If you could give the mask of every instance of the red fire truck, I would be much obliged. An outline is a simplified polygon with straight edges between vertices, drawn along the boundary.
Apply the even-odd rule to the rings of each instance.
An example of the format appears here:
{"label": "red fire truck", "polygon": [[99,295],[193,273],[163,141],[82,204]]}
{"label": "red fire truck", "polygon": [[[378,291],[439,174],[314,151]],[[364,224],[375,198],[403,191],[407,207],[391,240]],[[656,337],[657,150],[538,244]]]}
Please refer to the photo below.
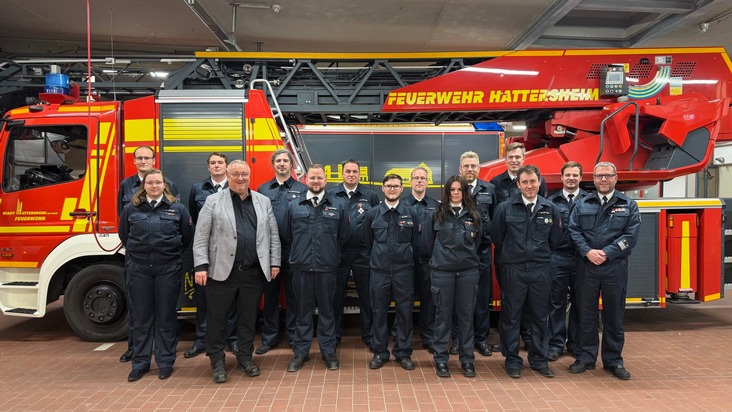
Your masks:
{"label": "red fire truck", "polygon": [[[269,155],[279,147],[295,148],[288,138],[282,138],[271,107],[277,104],[258,89],[246,90],[160,90],[153,96],[120,102],[79,102],[65,95],[43,94],[36,104],[8,111],[0,121],[0,155],[4,162],[0,178],[0,309],[8,316],[44,317],[47,304],[64,296],[64,309],[68,322],[79,335],[89,340],[112,341],[125,337],[127,330],[122,254],[117,233],[116,199],[119,181],[136,172],[131,153],[142,144],[156,148],[156,162],[184,193],[205,171],[205,155],[215,150],[252,164],[252,187],[271,178]],[[486,60],[457,71],[394,90],[383,97],[383,113],[444,112],[451,121],[469,121],[478,112],[482,121],[526,121],[527,163],[537,164],[551,187],[558,188],[558,171],[566,160],[578,160],[589,171],[598,159],[615,162],[623,189],[634,189],[702,170],[708,164],[715,141],[732,139],[732,120],[729,109],[732,86],[732,64],[723,49],[642,49],[635,50],[490,52]],[[717,199],[661,200],[644,202],[643,238],[634,254],[629,300],[648,306],[665,306],[667,294],[694,293],[695,300],[706,301],[722,297],[722,204]],[[503,171],[500,159],[483,165],[482,178],[487,179]],[[439,164],[429,164],[436,183],[456,172]],[[394,164],[383,164],[386,170],[411,164],[397,159]],[[271,67],[284,56],[266,60]]]}

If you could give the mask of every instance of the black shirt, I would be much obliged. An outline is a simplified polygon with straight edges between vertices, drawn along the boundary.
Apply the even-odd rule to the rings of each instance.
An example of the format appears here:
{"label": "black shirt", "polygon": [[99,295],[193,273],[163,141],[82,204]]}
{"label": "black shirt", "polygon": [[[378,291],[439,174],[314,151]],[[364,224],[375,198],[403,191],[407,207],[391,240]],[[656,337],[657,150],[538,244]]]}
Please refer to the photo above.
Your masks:
{"label": "black shirt", "polygon": [[236,221],[237,237],[237,246],[235,258],[235,262],[240,262],[244,265],[252,265],[258,263],[258,259],[256,251],[256,233],[257,219],[252,200],[251,195],[242,200],[238,194],[232,191],[232,202]]}

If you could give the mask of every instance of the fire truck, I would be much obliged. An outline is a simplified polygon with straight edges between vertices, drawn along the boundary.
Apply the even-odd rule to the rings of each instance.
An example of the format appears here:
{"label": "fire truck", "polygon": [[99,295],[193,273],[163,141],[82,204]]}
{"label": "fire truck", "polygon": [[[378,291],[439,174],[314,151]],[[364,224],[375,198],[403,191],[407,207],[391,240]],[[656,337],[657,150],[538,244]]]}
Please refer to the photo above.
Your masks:
{"label": "fire truck", "polygon": [[[189,186],[202,178],[207,153],[216,151],[247,160],[252,167],[252,188],[272,177],[269,157],[276,148],[288,148],[296,157],[300,174],[311,162],[333,164],[344,159],[326,159],[334,147],[350,147],[333,141],[344,138],[345,132],[320,145],[310,145],[286,124],[341,122],[387,123],[392,121],[442,123],[525,122],[528,128],[522,139],[530,149],[525,162],[538,165],[551,188],[559,188],[558,170],[566,160],[580,161],[587,172],[599,160],[613,161],[618,167],[619,187],[630,191],[705,169],[716,142],[732,139],[732,120],[729,110],[732,87],[732,63],[722,48],[690,49],[582,50],[462,53],[460,62],[448,53],[342,55],[237,53],[202,52],[153,95],[122,101],[81,101],[69,95],[62,83],[60,93],[42,93],[33,104],[7,111],[0,121],[0,155],[4,161],[0,179],[0,308],[6,316],[43,317],[48,304],[64,296],[64,314],[75,332],[87,340],[112,341],[126,337],[127,313],[123,270],[124,252],[117,235],[116,199],[119,181],[136,172],[131,154],[142,144],[156,148],[156,163],[186,196]],[[717,199],[643,200],[643,237],[633,255],[628,301],[645,306],[665,306],[668,297],[691,293],[698,302],[722,298],[722,202]],[[405,144],[401,135],[388,137],[389,146],[403,148],[384,161],[379,155],[378,133],[364,135],[363,152],[349,154],[371,168],[370,181],[378,181],[387,170],[429,166],[435,186],[456,172],[457,153],[473,148],[477,141],[451,139],[443,133],[427,143],[415,138]],[[483,164],[480,177],[487,180],[504,170],[500,159]],[[494,157],[499,158],[502,140],[493,138]],[[590,172],[583,177],[586,184],[592,180]]]}

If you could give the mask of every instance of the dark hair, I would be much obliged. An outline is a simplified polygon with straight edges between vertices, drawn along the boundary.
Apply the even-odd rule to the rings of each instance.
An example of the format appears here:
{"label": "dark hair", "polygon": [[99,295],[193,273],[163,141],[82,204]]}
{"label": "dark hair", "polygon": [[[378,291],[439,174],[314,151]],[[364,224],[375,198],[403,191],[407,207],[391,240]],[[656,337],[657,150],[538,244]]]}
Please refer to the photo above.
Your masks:
{"label": "dark hair", "polygon": [[393,173],[387,175],[383,178],[382,183],[386,183],[389,180],[394,179],[398,179],[403,185],[403,180],[401,176],[397,174]]}
{"label": "dark hair", "polygon": [[136,157],[136,154],[138,150],[143,149],[147,149],[151,151],[152,152],[152,156],[154,159],[155,155],[155,151],[152,147],[145,145],[144,145],[136,148],[133,153],[133,156]]}
{"label": "dark hair", "polygon": [[445,183],[441,201],[436,212],[436,217],[439,222],[444,222],[447,215],[452,214],[450,199],[450,190],[452,183],[459,182],[460,185],[463,192],[463,197],[462,202],[464,206],[468,211],[475,223],[479,227],[481,223],[480,215],[478,211],[476,203],[473,197],[470,193],[470,187],[466,180],[463,177],[455,175],[448,179]]}
{"label": "dark hair", "polygon": [[222,153],[218,152],[213,152],[209,154],[207,158],[207,165],[210,161],[211,157],[216,156],[220,157],[224,159],[224,162],[228,164],[228,159],[226,155]]}
{"label": "dark hair", "polygon": [[536,174],[538,180],[539,179],[540,181],[541,176],[540,172],[537,166],[533,165],[524,165],[518,170],[517,175],[518,176],[520,182],[520,175],[523,174]]}
{"label": "dark hair", "polygon": [[355,163],[358,167],[360,170],[360,164],[357,160],[350,158],[352,159],[345,160],[347,161],[342,162],[341,166],[344,168],[346,164],[351,163]]}
{"label": "dark hair", "polygon": [[147,194],[145,190],[145,184],[146,178],[150,175],[155,174],[159,174],[163,179],[164,185],[163,195],[166,199],[172,203],[176,202],[177,198],[173,196],[170,190],[166,179],[162,171],[158,169],[151,169],[146,172],[142,178],[142,181],[139,187],[133,196],[132,203],[134,206],[138,206],[143,203],[147,203]]}
{"label": "dark hair", "polygon": [[579,162],[573,161],[569,161],[564,164],[561,169],[560,173],[563,175],[565,170],[565,169],[574,167],[579,168],[579,172],[580,176],[581,177],[583,173],[583,169],[581,164]]}
{"label": "dark hair", "polygon": [[294,166],[294,159],[292,155],[288,150],[284,149],[279,149],[274,152],[273,153],[271,157],[271,164],[274,165],[275,161],[275,160],[279,155],[283,154],[287,154],[291,164]]}

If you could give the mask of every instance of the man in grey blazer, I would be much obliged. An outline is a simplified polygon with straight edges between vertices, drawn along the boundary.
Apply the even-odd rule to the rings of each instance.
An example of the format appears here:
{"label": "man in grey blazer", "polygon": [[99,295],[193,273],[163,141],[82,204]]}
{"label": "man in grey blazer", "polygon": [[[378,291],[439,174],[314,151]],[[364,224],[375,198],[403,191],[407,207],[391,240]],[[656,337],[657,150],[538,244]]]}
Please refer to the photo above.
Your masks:
{"label": "man in grey blazer", "polygon": [[205,339],[206,351],[212,365],[212,378],[215,383],[227,382],[227,373],[225,367],[225,330],[226,320],[235,298],[238,302],[237,336],[240,350],[236,353],[238,369],[250,377],[259,376],[260,370],[252,361],[252,356],[258,306],[265,284],[278,276],[280,268],[281,248],[277,225],[270,200],[265,196],[250,190],[250,168],[244,160],[234,160],[227,167],[228,188],[208,197],[199,215],[194,239],[193,252],[196,283],[206,286],[206,298],[208,303],[207,326]]}

